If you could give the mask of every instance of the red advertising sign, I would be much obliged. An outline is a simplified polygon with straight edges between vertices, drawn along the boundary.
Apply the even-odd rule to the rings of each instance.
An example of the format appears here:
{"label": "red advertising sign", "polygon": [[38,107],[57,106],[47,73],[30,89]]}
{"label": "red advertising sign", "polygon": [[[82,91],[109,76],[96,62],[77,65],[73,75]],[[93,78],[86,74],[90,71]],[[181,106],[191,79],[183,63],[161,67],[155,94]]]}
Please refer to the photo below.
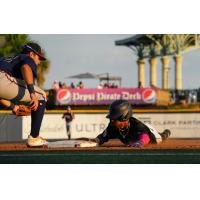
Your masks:
{"label": "red advertising sign", "polygon": [[56,98],[57,104],[62,105],[68,104],[73,105],[108,105],[114,101],[119,99],[123,99],[127,100],[132,104],[138,104],[136,105],[143,104],[155,104],[157,99],[156,90],[149,88],[112,88],[110,89],[60,89],[57,91]]}

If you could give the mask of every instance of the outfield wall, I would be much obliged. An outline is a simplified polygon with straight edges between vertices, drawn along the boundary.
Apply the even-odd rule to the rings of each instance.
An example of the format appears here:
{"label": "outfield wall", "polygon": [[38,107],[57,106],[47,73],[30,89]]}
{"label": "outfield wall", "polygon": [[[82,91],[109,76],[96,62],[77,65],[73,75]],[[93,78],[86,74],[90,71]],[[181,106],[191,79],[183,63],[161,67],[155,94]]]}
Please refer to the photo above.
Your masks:
{"label": "outfield wall", "polygon": [[[134,116],[144,122],[147,122],[153,125],[160,132],[167,128],[171,130],[172,133],[171,138],[200,138],[200,113],[136,113]],[[105,129],[108,123],[108,119],[105,119],[106,113],[86,113],[88,114],[80,113],[75,113],[75,118],[72,124],[72,138],[87,137],[91,138],[95,137]],[[31,125],[30,117],[16,118],[13,115],[0,113],[0,142],[11,141],[20,141],[27,138],[27,137],[30,132],[30,123]],[[62,113],[49,113],[45,114],[41,129],[41,136],[42,136],[48,139],[63,139],[67,138],[66,131],[65,122],[62,118]]]}

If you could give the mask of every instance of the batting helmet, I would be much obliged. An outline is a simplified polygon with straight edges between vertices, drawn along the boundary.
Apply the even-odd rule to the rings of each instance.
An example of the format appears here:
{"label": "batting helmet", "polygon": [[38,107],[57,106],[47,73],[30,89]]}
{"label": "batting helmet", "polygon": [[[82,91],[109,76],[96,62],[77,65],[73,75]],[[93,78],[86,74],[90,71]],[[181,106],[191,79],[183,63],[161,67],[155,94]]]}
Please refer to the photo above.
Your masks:
{"label": "batting helmet", "polygon": [[106,117],[112,120],[125,121],[129,119],[132,115],[132,108],[130,103],[126,100],[117,100],[115,101],[111,104],[109,109],[109,113]]}

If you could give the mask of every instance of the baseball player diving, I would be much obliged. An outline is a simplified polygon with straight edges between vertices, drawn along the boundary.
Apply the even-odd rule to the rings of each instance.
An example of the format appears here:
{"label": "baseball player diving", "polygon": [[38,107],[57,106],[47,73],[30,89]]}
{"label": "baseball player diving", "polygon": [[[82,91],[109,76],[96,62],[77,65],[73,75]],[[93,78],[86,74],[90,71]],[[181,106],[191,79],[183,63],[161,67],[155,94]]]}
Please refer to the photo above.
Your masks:
{"label": "baseball player diving", "polygon": [[159,143],[165,140],[170,136],[171,132],[167,129],[162,132],[163,133],[158,133],[150,124],[146,124],[133,117],[132,116],[132,109],[131,105],[128,101],[124,100],[115,100],[110,106],[108,115],[106,117],[110,119],[110,121],[106,129],[94,139],[90,140],[97,143],[97,146],[102,144],[106,142],[110,139],[118,139],[127,146],[130,147],[141,147],[150,143]]}
{"label": "baseball player diving", "polygon": [[35,85],[35,82],[37,78],[37,69],[41,61],[46,60],[46,59],[41,51],[41,47],[35,43],[27,43],[22,47],[22,51],[16,55],[9,57],[1,57],[0,60],[0,103],[9,108],[12,109],[13,113],[17,115],[20,111],[21,105],[15,105],[15,102],[30,102],[31,118],[31,131],[27,141],[27,147],[38,147],[42,146],[47,145],[47,141],[39,136],[40,129],[43,118],[46,102],[46,95],[44,91]]}

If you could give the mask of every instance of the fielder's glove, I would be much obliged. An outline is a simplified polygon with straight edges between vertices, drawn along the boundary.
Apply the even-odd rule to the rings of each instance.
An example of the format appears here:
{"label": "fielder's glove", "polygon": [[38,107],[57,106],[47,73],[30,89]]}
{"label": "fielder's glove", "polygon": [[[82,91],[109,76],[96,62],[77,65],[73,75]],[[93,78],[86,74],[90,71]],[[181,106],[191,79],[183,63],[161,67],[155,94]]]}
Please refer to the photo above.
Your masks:
{"label": "fielder's glove", "polygon": [[31,111],[30,107],[23,105],[18,105],[18,108],[14,111],[15,110],[12,111],[14,115],[19,116],[26,116],[31,115]]}
{"label": "fielder's glove", "polygon": [[138,141],[128,144],[128,147],[134,147],[139,148],[143,146],[144,145],[143,142],[139,141]]}

